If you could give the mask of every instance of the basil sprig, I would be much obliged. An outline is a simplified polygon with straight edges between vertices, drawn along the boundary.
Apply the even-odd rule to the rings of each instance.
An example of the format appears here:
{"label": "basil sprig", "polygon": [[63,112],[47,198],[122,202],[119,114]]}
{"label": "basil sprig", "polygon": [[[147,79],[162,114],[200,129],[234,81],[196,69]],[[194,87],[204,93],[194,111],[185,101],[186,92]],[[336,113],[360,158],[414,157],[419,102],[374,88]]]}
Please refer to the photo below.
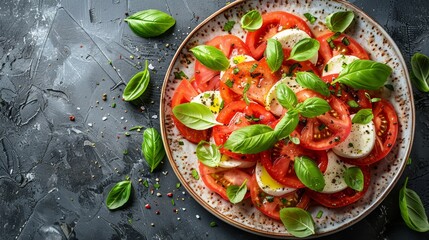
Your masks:
{"label": "basil sprig", "polygon": [[113,210],[123,206],[123,205],[127,203],[131,194],[132,187],[131,182],[132,181],[127,180],[116,183],[115,185],[110,191],[106,199],[106,205],[109,210]]}
{"label": "basil sprig", "polygon": [[150,73],[148,69],[148,62],[146,59],[145,64],[145,69],[142,71],[134,75],[130,80],[126,86],[123,92],[123,99],[126,101],[131,101],[135,100],[141,96],[145,91],[146,90],[150,80]]}
{"label": "basil sprig", "polygon": [[393,70],[385,64],[369,60],[356,60],[349,64],[342,70],[337,79],[333,80],[332,84],[339,82],[355,89],[377,90],[382,87],[383,87],[385,83]]}
{"label": "basil sprig", "polygon": [[325,181],[323,175],[323,174],[314,161],[307,157],[303,156],[299,157],[295,157],[294,162],[294,168],[297,176],[300,181],[307,187],[315,191],[319,191],[319,192],[323,190],[325,186]]}
{"label": "basil sprig", "polygon": [[429,57],[423,54],[419,53],[415,53],[412,57],[411,60],[411,64],[412,68],[411,77],[412,82],[416,88],[423,92],[429,92]]}
{"label": "basil sprig", "polygon": [[229,67],[230,63],[228,59],[222,51],[217,48],[213,46],[207,45],[201,45],[194,47],[190,50],[194,55],[198,61],[199,61],[205,66],[213,70],[219,71],[223,71],[227,69]]}
{"label": "basil sprig", "polygon": [[140,11],[123,20],[129,24],[129,26],[134,33],[142,37],[146,38],[159,36],[165,32],[175,24],[175,19],[169,15],[161,11],[153,9],[147,9],[149,10]]}
{"label": "basil sprig", "polygon": [[291,51],[290,55],[288,59],[289,61],[291,59],[297,61],[305,61],[310,59],[316,55],[317,54],[320,47],[320,43],[316,40],[311,38],[304,38],[296,43],[293,47]]}
{"label": "basil sprig", "polygon": [[358,167],[349,167],[351,168],[347,168],[344,173],[344,179],[347,186],[357,191],[362,191],[364,187],[364,176],[362,170]]}
{"label": "basil sprig", "polygon": [[425,211],[424,206],[419,196],[416,192],[412,190],[407,188],[408,178],[407,176],[404,184],[399,193],[399,204],[401,215],[407,226],[411,229],[415,231],[421,232],[425,232],[429,231],[429,225],[428,218]]}
{"label": "basil sprig", "polygon": [[280,104],[287,109],[291,109],[295,107],[297,105],[298,101],[295,93],[284,83],[280,83],[276,88],[276,93],[277,99]]}
{"label": "basil sprig", "polygon": [[258,153],[268,149],[272,147],[277,141],[276,137],[275,139],[276,134],[271,127],[263,124],[255,124],[248,126],[244,127],[232,132],[227,141],[225,142],[224,147],[236,153],[251,154]]}
{"label": "basil sprig", "polygon": [[247,192],[247,178],[240,186],[232,185],[228,186],[226,190],[227,196],[230,202],[234,204],[241,202],[244,198]]}
{"label": "basil sprig", "polygon": [[261,14],[256,10],[252,10],[243,15],[242,17],[240,23],[241,21],[241,27],[246,30],[251,31],[255,31],[262,27],[263,22]]}
{"label": "basil sprig", "polygon": [[150,167],[150,172],[153,172],[154,170],[160,163],[164,157],[165,156],[165,152],[162,141],[161,136],[155,128],[148,128],[143,132],[142,152],[146,161]]}
{"label": "basil sprig", "polygon": [[352,123],[365,124],[367,124],[371,122],[374,116],[371,109],[362,109],[358,111],[352,119]]}
{"label": "basil sprig", "polygon": [[172,111],[175,117],[182,123],[186,126],[193,129],[198,130],[205,130],[217,125],[222,125],[221,123],[217,122],[214,114],[210,110],[207,106],[199,103],[189,102],[191,103],[185,103],[175,106]]}
{"label": "basil sprig", "polygon": [[266,59],[268,65],[271,71],[274,72],[278,70],[281,67],[284,57],[283,49],[281,44],[278,40],[274,39],[268,39],[267,42],[267,46],[265,51]]}
{"label": "basil sprig", "polygon": [[311,72],[297,72],[296,75],[296,80],[299,85],[305,88],[307,88],[317,92],[325,96],[329,96],[330,92],[327,84],[322,80],[315,74]]}
{"label": "basil sprig", "polygon": [[205,165],[211,167],[218,167],[220,163],[221,159],[221,154],[218,148],[215,144],[204,141],[200,141],[196,149],[196,154],[198,158],[199,161]]}
{"label": "basil sprig", "polygon": [[311,97],[313,98],[308,98],[303,102],[297,105],[297,109],[300,113],[301,115],[305,117],[310,118],[316,117],[325,113],[329,111],[331,108],[328,102],[325,100],[318,97]]}
{"label": "basil sprig", "polygon": [[307,237],[311,235],[315,234],[315,226],[314,221],[311,215],[305,210],[300,208],[294,207],[288,207],[280,209],[280,218],[286,229],[290,233],[294,236],[302,238],[303,237]]}
{"label": "basil sprig", "polygon": [[341,12],[336,12],[331,14],[326,17],[326,25],[330,31],[334,32],[343,32],[349,27],[352,22],[354,18],[354,13],[351,11],[339,11]]}

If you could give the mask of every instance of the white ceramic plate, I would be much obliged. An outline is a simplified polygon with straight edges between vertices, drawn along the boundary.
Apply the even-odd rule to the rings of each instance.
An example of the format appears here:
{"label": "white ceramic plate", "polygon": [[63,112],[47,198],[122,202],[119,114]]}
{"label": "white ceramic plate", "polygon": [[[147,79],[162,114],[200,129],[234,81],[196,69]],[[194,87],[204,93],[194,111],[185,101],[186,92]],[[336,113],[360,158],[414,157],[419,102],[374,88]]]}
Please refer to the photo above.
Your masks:
{"label": "white ceramic plate", "polygon": [[258,9],[261,13],[278,10],[290,12],[305,19],[303,14],[308,12],[314,15],[318,19],[316,23],[310,26],[316,36],[325,30],[324,23],[325,17],[331,13],[342,10],[352,10],[355,14],[355,24],[346,33],[355,38],[370,54],[372,60],[388,64],[394,70],[388,83],[393,85],[395,90],[388,98],[395,108],[400,122],[397,143],[387,157],[371,169],[372,177],[370,187],[364,198],[352,205],[338,209],[329,209],[319,206],[313,206],[309,210],[313,217],[322,209],[323,217],[319,219],[314,218],[316,225],[316,234],[310,237],[316,237],[330,234],[348,227],[362,219],[381,203],[396,183],[404,169],[412,144],[414,129],[414,113],[412,91],[406,66],[401,54],[396,45],[381,26],[355,6],[344,1],[333,1],[323,0],[319,1],[303,0],[286,1],[276,0],[260,0],[258,1],[236,1],[221,9],[206,19],[191,32],[178,49],[166,74],[161,96],[160,119],[164,144],[171,165],[183,185],[198,202],[211,213],[226,222],[241,229],[264,236],[283,238],[292,236],[285,230],[283,224],[267,217],[251,206],[251,201],[247,200],[240,204],[234,205],[224,200],[219,196],[207,189],[201,179],[196,181],[191,175],[192,169],[198,169],[198,161],[195,154],[196,145],[190,143],[180,136],[172,121],[170,102],[175,89],[180,80],[174,79],[174,72],[182,71],[189,76],[193,75],[195,60],[188,50],[194,46],[203,44],[215,36],[227,34],[222,29],[226,21],[233,20],[237,23],[232,30],[233,34],[245,40],[246,32],[242,30],[239,24],[242,15],[252,9]]}

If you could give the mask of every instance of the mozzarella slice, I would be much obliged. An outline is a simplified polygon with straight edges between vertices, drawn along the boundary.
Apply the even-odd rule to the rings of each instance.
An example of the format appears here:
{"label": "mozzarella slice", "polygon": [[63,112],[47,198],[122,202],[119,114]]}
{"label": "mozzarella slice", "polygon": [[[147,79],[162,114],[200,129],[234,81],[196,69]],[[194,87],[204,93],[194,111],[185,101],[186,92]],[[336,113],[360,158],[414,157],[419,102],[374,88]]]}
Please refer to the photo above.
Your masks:
{"label": "mozzarella slice", "polygon": [[203,92],[196,96],[190,101],[192,102],[199,103],[204,105],[208,107],[215,116],[217,117],[218,114],[221,108],[222,103],[223,101],[220,95],[220,91],[205,91],[207,92]]}
{"label": "mozzarella slice", "polygon": [[256,165],[255,171],[256,177],[257,182],[262,191],[263,191],[268,194],[274,196],[281,196],[288,193],[295,191],[297,189],[287,187],[279,183],[274,179],[273,179],[259,161]]}
{"label": "mozzarella slice", "polygon": [[[295,44],[301,40],[305,38],[311,38],[306,32],[298,29],[286,29],[284,30],[279,32],[271,38],[275,39],[281,43],[283,48],[290,49],[292,49]],[[316,64],[318,59],[318,54],[314,55],[309,61],[314,64]]]}
{"label": "mozzarella slice", "polygon": [[[245,62],[255,61],[256,60],[252,57],[248,55],[236,55],[238,54],[234,52],[231,54],[232,56],[229,60],[230,63],[229,68],[232,68],[236,66],[236,65],[240,63]],[[221,71],[220,74],[220,78],[222,78],[222,77],[225,72],[226,71]]]}
{"label": "mozzarella slice", "polygon": [[233,159],[225,155],[222,155],[221,160],[219,164],[220,167],[225,168],[246,168],[253,167],[255,164],[255,162],[251,161],[245,161]]}
{"label": "mozzarella slice", "polygon": [[[351,131],[348,137],[342,142],[336,146],[332,149],[336,154],[342,157],[351,158],[361,158],[367,156],[371,152],[375,145],[376,139],[376,135],[374,122],[373,124],[372,120],[370,123],[366,124],[353,123],[352,126]],[[353,118],[354,114],[349,117]]]}
{"label": "mozzarella slice", "polygon": [[324,68],[323,73],[322,71],[322,76],[328,76],[326,75],[336,74],[340,73],[345,66],[353,62],[354,61],[359,59],[358,57],[351,55],[338,55],[333,57],[327,62],[327,63]]}
{"label": "mozzarella slice", "polygon": [[346,169],[354,166],[341,161],[340,159],[334,152],[330,151],[328,153],[327,151],[328,159],[328,163],[326,171],[324,173],[325,186],[323,190],[322,189],[322,193],[333,193],[341,191],[347,188],[348,187],[344,179],[344,173]]}
{"label": "mozzarella slice", "polygon": [[280,104],[277,99],[277,96],[276,89],[279,84],[284,83],[295,92],[297,92],[303,89],[296,81],[294,77],[284,77],[274,84],[268,92],[268,93],[265,98],[265,106],[267,110],[271,111],[274,115],[279,116],[281,116],[283,112],[283,108]]}

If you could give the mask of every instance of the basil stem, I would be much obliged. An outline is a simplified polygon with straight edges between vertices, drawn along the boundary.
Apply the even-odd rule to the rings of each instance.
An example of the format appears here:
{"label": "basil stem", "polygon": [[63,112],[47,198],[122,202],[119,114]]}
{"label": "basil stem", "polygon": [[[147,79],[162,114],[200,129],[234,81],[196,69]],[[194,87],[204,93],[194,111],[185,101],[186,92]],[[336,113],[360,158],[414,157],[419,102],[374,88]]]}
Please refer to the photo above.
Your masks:
{"label": "basil stem", "polygon": [[349,27],[352,22],[354,18],[354,13],[351,11],[343,11],[339,12],[333,13],[326,17],[326,24],[327,28],[333,32],[343,32]]}
{"label": "basil stem", "polygon": [[275,39],[268,39],[267,42],[267,46],[265,51],[266,59],[268,65],[272,72],[276,71],[281,67],[284,57],[283,49],[281,43]]}
{"label": "basil stem", "polygon": [[150,73],[148,69],[148,62],[146,59],[145,64],[145,69],[132,77],[126,86],[123,92],[123,99],[126,101],[131,101],[135,100],[141,96],[145,91],[146,90],[150,80]]}
{"label": "basil stem", "polygon": [[205,66],[213,70],[219,71],[223,71],[227,69],[228,68],[230,63],[228,59],[222,51],[217,48],[213,46],[205,45],[199,45],[189,50],[194,54],[194,55],[198,61],[199,61]]}
{"label": "basil stem", "polygon": [[217,125],[222,125],[221,123],[217,122],[215,116],[208,107],[202,104],[198,103],[190,102],[191,103],[186,103],[178,105],[172,110],[175,117],[182,123],[186,126],[193,129],[198,130],[205,130]]}
{"label": "basil stem", "polygon": [[372,112],[372,109],[361,109],[356,113],[352,119],[352,123],[365,124],[367,124],[371,122],[374,116]]}
{"label": "basil stem", "polygon": [[323,190],[325,186],[325,182],[323,174],[314,161],[307,157],[303,156],[299,157],[295,157],[294,162],[294,168],[297,176],[300,181],[307,187],[315,191],[321,191]]}
{"label": "basil stem", "polygon": [[109,192],[106,201],[106,205],[109,210],[113,210],[118,208],[121,207],[128,202],[131,192],[132,188],[131,181],[127,180],[126,181],[122,181],[115,184],[115,185]]}
{"label": "basil stem", "polygon": [[230,202],[234,204],[241,202],[244,198],[247,192],[247,187],[246,182],[247,184],[247,179],[243,181],[243,182],[240,186],[232,185],[228,186],[226,190],[227,196]]}
{"label": "basil stem", "polygon": [[251,10],[241,17],[241,27],[246,30],[251,31],[255,31],[259,29],[262,26],[263,22],[261,14],[256,10]]}
{"label": "basil stem", "polygon": [[283,139],[289,136],[297,126],[299,122],[299,116],[296,110],[289,110],[282,118],[278,123],[276,126],[274,130],[277,134],[277,139]]}
{"label": "basil stem", "polygon": [[296,75],[296,80],[299,85],[305,88],[307,88],[317,92],[325,96],[329,96],[330,95],[330,91],[327,84],[323,81],[315,74],[311,72],[297,72]]}
{"label": "basil stem", "polygon": [[147,9],[149,10],[140,11],[123,20],[129,24],[129,26],[134,33],[142,37],[146,38],[159,36],[165,32],[175,24],[175,19],[169,15],[161,11],[153,9]]}
{"label": "basil stem", "polygon": [[218,148],[215,144],[204,141],[200,141],[196,149],[196,154],[198,158],[199,161],[205,165],[211,167],[218,167],[221,160],[221,154]]}
{"label": "basil stem", "polygon": [[404,184],[399,193],[399,204],[401,215],[404,221],[409,228],[415,231],[420,232],[425,232],[429,231],[429,225],[428,218],[425,211],[424,206],[419,196],[416,192],[412,190],[407,188],[408,178],[407,176]]}
{"label": "basil stem", "polygon": [[313,98],[308,98],[303,102],[297,105],[297,109],[301,115],[305,117],[310,118],[316,117],[325,113],[329,111],[331,108],[329,104],[326,100],[316,97],[311,97]]}
{"label": "basil stem", "polygon": [[244,127],[232,132],[227,141],[225,142],[224,147],[236,153],[251,154],[258,153],[268,149],[272,147],[277,141],[275,137],[276,133],[273,129],[266,125],[262,124],[257,124]]}
{"label": "basil stem", "polygon": [[300,208],[294,207],[285,207],[280,210],[280,218],[286,229],[289,233],[296,237],[301,237],[299,238],[307,237],[311,235],[315,234],[315,228],[314,221],[310,214],[305,210]]}
{"label": "basil stem", "polygon": [[291,109],[295,107],[297,105],[298,101],[295,93],[284,83],[280,83],[276,88],[276,96],[278,101],[281,105],[287,109]]}
{"label": "basil stem", "polygon": [[289,57],[288,60],[293,59],[291,60],[301,61],[305,61],[310,59],[316,55],[317,54],[320,47],[320,43],[316,40],[311,38],[304,38],[295,44],[292,49]]}
{"label": "basil stem", "polygon": [[429,57],[423,54],[419,53],[415,53],[412,57],[411,60],[411,64],[412,68],[411,77],[412,82],[417,89],[423,92],[429,92]]}
{"label": "basil stem", "polygon": [[362,191],[364,187],[364,176],[362,170],[358,167],[349,167],[351,168],[347,168],[344,173],[344,179],[347,186],[357,191]]}
{"label": "basil stem", "polygon": [[153,172],[154,170],[160,163],[164,157],[165,156],[165,152],[162,141],[161,136],[156,129],[152,128],[148,128],[144,131],[143,135],[142,152],[144,157],[146,161],[150,167],[150,172]]}

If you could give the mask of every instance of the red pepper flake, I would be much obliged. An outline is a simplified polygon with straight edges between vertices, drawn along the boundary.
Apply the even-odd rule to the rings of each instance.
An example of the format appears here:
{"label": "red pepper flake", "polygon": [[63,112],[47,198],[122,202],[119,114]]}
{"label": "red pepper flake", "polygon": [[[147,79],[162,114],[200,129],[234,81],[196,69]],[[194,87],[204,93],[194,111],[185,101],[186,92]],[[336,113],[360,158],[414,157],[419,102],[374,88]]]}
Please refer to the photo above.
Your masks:
{"label": "red pepper flake", "polygon": [[160,210],[158,210],[154,213],[156,213],[156,215],[160,215]]}
{"label": "red pepper flake", "polygon": [[174,208],[173,211],[174,213],[178,213],[178,209]]}
{"label": "red pepper flake", "polygon": [[151,209],[151,207],[149,203],[145,205],[146,210],[147,209]]}
{"label": "red pepper flake", "polygon": [[170,192],[168,193],[167,194],[168,197],[173,197],[173,193]]}
{"label": "red pepper flake", "polygon": [[70,115],[69,118],[70,121],[75,121],[75,116],[74,115]]}

